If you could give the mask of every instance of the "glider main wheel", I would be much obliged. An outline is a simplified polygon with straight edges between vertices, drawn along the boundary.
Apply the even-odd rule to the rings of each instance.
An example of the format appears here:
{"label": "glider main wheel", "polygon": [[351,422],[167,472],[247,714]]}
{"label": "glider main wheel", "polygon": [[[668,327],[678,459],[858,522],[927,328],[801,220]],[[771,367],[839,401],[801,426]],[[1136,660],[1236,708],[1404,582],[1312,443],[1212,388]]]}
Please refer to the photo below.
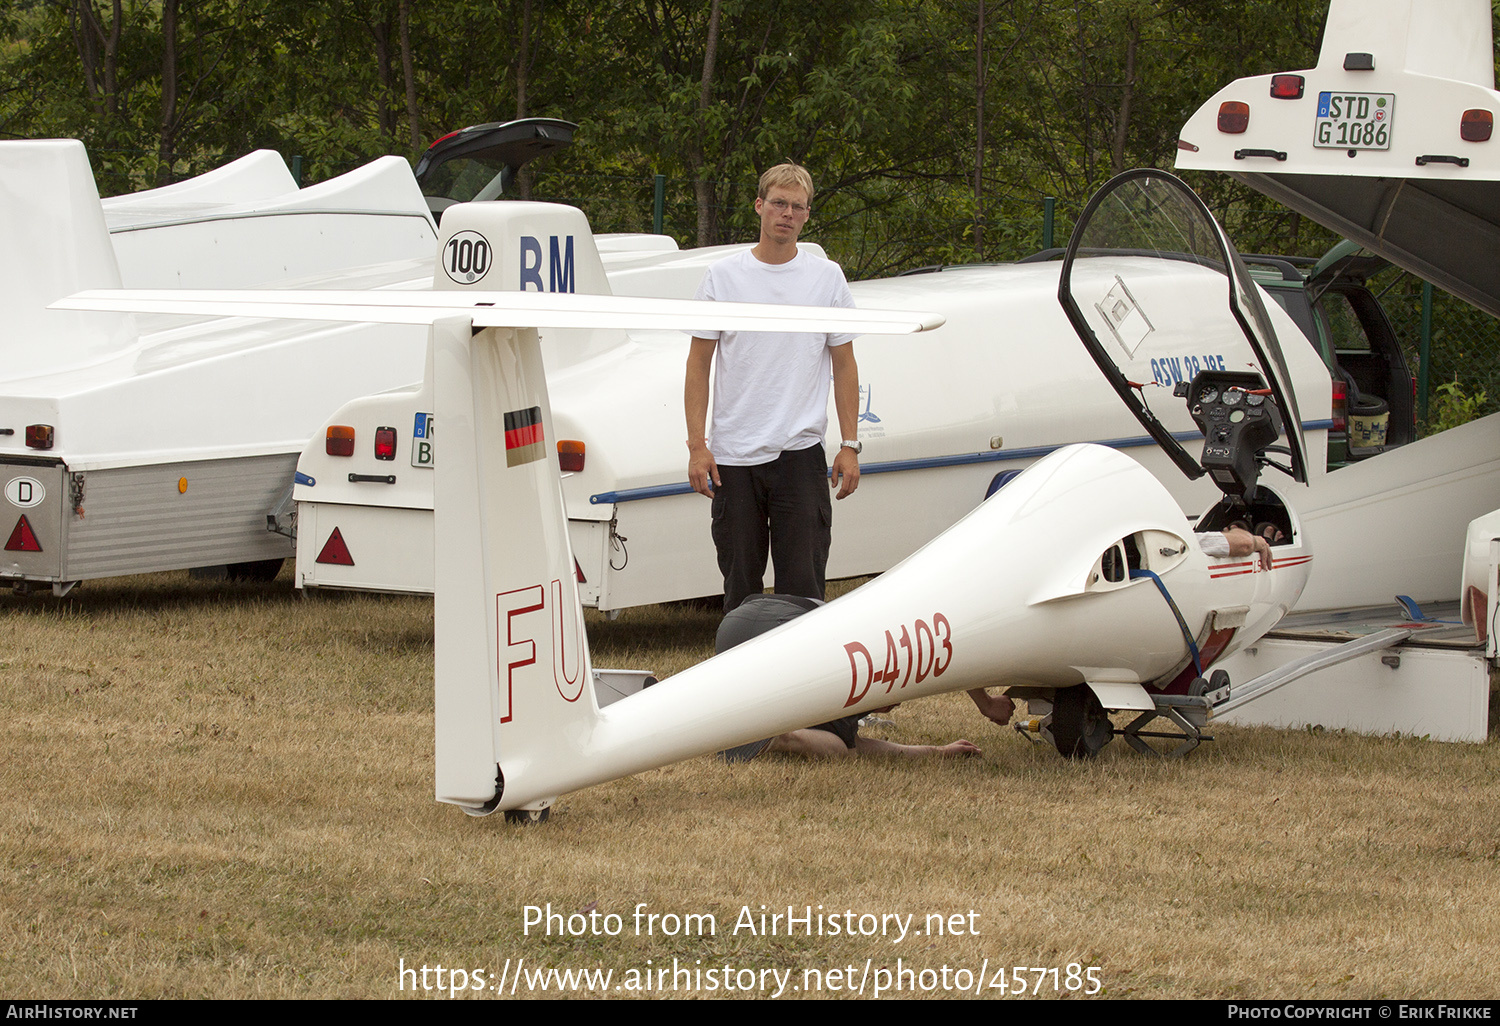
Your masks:
{"label": "glider main wheel", "polygon": [[1200,697],[1207,694],[1211,691],[1217,691],[1230,687],[1230,679],[1226,671],[1221,668],[1213,671],[1207,679],[1201,676],[1194,679],[1189,686],[1188,692],[1189,696]]}
{"label": "glider main wheel", "polygon": [[1095,757],[1113,737],[1114,729],[1097,696],[1088,685],[1078,685],[1059,690],[1054,694],[1051,730],[1057,751],[1065,757],[1074,759]]}
{"label": "glider main wheel", "polygon": [[533,809],[508,810],[504,812],[505,822],[523,825],[538,825],[547,821],[550,816],[550,807],[537,810]]}

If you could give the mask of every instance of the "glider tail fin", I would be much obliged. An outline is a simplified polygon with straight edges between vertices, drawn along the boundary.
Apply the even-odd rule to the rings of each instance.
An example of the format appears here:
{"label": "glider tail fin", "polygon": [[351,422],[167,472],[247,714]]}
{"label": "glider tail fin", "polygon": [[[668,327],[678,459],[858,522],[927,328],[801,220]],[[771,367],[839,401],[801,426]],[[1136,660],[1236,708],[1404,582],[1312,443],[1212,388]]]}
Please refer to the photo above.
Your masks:
{"label": "glider tail fin", "polygon": [[85,148],[75,139],[0,143],[0,239],[0,296],[10,337],[29,340],[26,347],[54,357],[57,344],[94,349],[115,335],[123,319],[116,315],[47,310],[50,303],[84,289],[119,289],[121,277]]}
{"label": "glider tail fin", "polygon": [[[434,288],[438,290],[464,290],[613,295],[586,216],[574,207],[548,203],[507,201],[456,204],[443,213]],[[545,347],[547,367],[556,370],[584,360],[624,341],[620,330],[575,327],[548,329]]]}
{"label": "glider tail fin", "polygon": [[536,329],[487,328],[473,335],[468,318],[448,318],[433,324],[436,405],[443,417],[445,444],[435,477],[436,758],[437,798],[481,812],[494,809],[504,791],[504,771],[519,772],[545,753],[549,740],[588,731],[598,715],[560,484],[551,419]]}

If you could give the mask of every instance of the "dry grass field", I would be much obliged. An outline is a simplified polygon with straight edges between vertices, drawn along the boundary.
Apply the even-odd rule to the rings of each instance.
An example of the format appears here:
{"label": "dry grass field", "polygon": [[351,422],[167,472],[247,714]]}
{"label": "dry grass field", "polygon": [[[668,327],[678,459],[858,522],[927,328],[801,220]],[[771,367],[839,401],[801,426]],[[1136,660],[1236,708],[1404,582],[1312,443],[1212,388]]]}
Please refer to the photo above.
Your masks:
{"label": "dry grass field", "polygon": [[[0,792],[0,993],[13,998],[439,997],[462,982],[464,996],[509,995],[517,969],[609,970],[609,995],[720,996],[754,978],[753,994],[835,994],[902,985],[901,995],[998,997],[1012,966],[1059,971],[1021,975],[1042,996],[1079,996],[1088,966],[1107,997],[1496,997],[1500,941],[1500,745],[1465,746],[1319,732],[1219,728],[1216,741],[1176,764],[1142,759],[1117,741],[1094,763],[1072,764],[980,719],[961,694],[902,706],[883,736],[918,743],[968,737],[986,750],[981,760],[800,763],[772,757],[736,768],[699,759],[565,797],[543,827],[470,818],[432,800],[432,606],[430,600],[336,595],[299,599],[286,583],[240,587],[162,575],[85,585],[69,600],[0,597],[4,777]],[[596,664],[674,671],[708,653],[717,618],[705,612],[640,610],[590,624]],[[810,906],[859,929],[888,914],[884,937],[734,930],[743,908],[771,913]],[[526,926],[527,905],[595,914],[600,935]],[[541,993],[524,974],[514,996]]]}

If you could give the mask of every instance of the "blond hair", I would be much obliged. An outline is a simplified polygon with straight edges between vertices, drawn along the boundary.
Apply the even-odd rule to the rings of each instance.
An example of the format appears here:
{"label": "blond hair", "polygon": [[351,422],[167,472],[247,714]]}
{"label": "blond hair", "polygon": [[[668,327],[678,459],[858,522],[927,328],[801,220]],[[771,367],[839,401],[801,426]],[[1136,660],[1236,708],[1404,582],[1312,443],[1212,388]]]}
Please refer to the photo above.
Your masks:
{"label": "blond hair", "polygon": [[764,172],[759,181],[757,196],[761,199],[765,199],[770,189],[778,187],[787,188],[798,188],[805,190],[809,204],[815,194],[811,174],[802,166],[788,162],[774,166]]}

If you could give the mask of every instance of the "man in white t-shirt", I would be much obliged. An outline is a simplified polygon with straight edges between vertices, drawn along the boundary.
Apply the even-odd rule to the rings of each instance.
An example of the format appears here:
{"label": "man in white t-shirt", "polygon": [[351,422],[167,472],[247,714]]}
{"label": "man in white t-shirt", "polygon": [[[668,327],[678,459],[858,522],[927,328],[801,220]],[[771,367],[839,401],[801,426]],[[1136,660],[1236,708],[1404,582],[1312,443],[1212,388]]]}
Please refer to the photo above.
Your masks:
{"label": "man in white t-shirt", "polygon": [[[843,499],[858,486],[858,373],[850,334],[703,331],[694,335],[687,364],[685,396],[690,485],[712,500],[713,534],[724,583],[726,612],[763,588],[768,554],[774,564],[776,593],[823,599],[831,529],[830,487]],[[797,239],[808,218],[813,185],[806,169],[782,163],[761,176],[755,208],[761,222],[758,245],[710,266],[696,298],[723,301],[853,307],[852,297],[839,265],[797,248]],[[823,450],[831,376],[841,441],[830,478]],[[707,424],[710,390],[714,399],[712,425]]]}

